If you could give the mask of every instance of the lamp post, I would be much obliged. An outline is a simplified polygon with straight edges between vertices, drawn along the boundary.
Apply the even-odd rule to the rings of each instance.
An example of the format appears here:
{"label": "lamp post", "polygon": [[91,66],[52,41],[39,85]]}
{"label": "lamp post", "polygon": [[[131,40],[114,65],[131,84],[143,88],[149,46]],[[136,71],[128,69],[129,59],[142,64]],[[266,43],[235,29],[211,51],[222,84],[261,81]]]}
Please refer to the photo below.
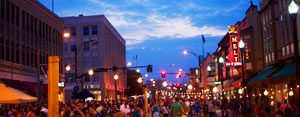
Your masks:
{"label": "lamp post", "polygon": [[[238,45],[240,49],[241,53],[242,65],[242,84],[245,85],[246,85],[246,81],[244,71],[245,67],[244,69],[244,51],[245,45],[243,41],[244,40],[240,40],[238,43]],[[243,108],[242,111],[244,115],[245,113],[245,109],[246,101],[246,97],[245,96],[246,92],[244,90],[243,96],[243,100],[244,98],[243,103]]]}
{"label": "lamp post", "polygon": [[224,61],[223,57],[219,57],[218,61],[219,63],[218,68],[220,69],[217,69],[221,72],[219,74],[221,82],[221,89],[222,87],[221,92],[221,96],[223,99],[223,89],[224,91],[223,84],[223,79],[224,81],[223,76],[223,72],[222,67],[224,66],[222,66],[224,62]]}
{"label": "lamp post", "polygon": [[116,73],[114,76],[115,84],[115,99],[118,105],[118,103],[117,100],[118,102],[117,97],[117,81],[119,77]]}
{"label": "lamp post", "polygon": [[[201,68],[202,64],[200,55],[199,55],[194,52],[185,50],[184,49],[183,54],[186,55],[190,53],[191,54],[197,59],[199,68],[199,78],[201,83],[202,83],[202,79],[201,76],[202,72]],[[196,83],[196,80],[195,81]]]}
{"label": "lamp post", "polygon": [[[295,55],[294,53],[295,70],[295,80],[297,80],[298,82],[296,83],[299,83],[298,77],[299,78],[300,78],[299,63],[299,46],[298,37],[297,32],[298,34],[297,27],[297,19],[298,9],[298,5],[294,2],[296,1],[292,0],[288,7],[288,10],[290,14],[292,25],[293,35],[294,47],[294,51]],[[299,104],[300,106],[300,102],[298,102],[298,109],[300,109]],[[298,95],[300,94],[300,90],[298,90]]]}
{"label": "lamp post", "polygon": [[[75,70],[75,74],[74,72],[75,78],[75,85],[78,86],[77,80],[78,78],[78,68],[77,55],[80,50],[82,47],[84,43],[82,43],[78,46],[75,46],[78,44],[75,44],[74,53],[74,55],[75,59],[74,57],[75,63],[74,68]],[[69,32],[65,32],[63,35],[65,39],[67,39],[71,36]],[[81,84],[82,82],[81,87],[81,91],[83,88],[83,80],[81,80]],[[95,42],[95,40],[89,40],[89,42]]]}

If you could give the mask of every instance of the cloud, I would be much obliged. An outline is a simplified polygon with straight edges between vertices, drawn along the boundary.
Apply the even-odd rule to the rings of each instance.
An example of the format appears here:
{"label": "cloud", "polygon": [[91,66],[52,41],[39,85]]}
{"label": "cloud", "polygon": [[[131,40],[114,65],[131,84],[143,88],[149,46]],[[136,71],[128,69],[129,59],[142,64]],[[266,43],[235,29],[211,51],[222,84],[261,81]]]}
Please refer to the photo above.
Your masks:
{"label": "cloud", "polygon": [[[184,39],[196,37],[202,34],[206,36],[223,36],[226,32],[225,28],[222,28],[218,26],[201,25],[197,25],[192,22],[192,17],[188,16],[183,16],[180,14],[174,14],[170,15],[166,14],[162,14],[157,11],[146,12],[142,11],[131,11],[127,9],[125,10],[120,6],[112,5],[111,3],[105,2],[102,0],[89,0],[90,4],[91,2],[95,6],[88,8],[74,10],[74,9],[65,10],[61,12],[64,16],[71,15],[76,15],[80,14],[89,15],[93,15],[104,14],[112,24],[118,31],[126,41],[128,46],[138,44],[148,40],[171,39]],[[129,0],[135,3],[143,2],[147,4],[148,0]],[[163,9],[170,7],[167,5],[162,5],[161,8]]]}
{"label": "cloud", "polygon": [[136,19],[135,21],[130,19],[127,19],[122,16],[109,16],[108,18],[110,22],[112,22],[120,32],[123,37],[127,40],[127,44],[130,45],[138,44],[147,40],[160,39],[164,38],[165,39],[182,39],[191,38],[199,36],[203,34],[207,36],[221,36],[225,34],[226,32],[227,31],[217,26],[209,26],[205,25],[201,26],[197,26],[193,24],[190,17],[175,17],[169,18],[171,17],[162,16],[156,13],[155,13],[148,16],[145,16],[144,19]]}

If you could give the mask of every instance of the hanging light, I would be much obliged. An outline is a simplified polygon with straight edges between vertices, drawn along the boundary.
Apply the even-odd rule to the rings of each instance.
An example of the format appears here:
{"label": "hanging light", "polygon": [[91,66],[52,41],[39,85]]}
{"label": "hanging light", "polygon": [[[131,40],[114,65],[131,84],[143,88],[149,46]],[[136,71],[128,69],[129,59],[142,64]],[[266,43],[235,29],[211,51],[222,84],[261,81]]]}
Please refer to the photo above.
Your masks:
{"label": "hanging light", "polygon": [[268,95],[268,91],[266,89],[264,92],[265,97],[266,96]]}
{"label": "hanging light", "polygon": [[243,90],[241,89],[239,89],[238,92],[239,94],[243,94]]}
{"label": "hanging light", "polygon": [[188,86],[189,91],[190,90],[194,88],[193,87],[190,83]]}
{"label": "hanging light", "polygon": [[291,90],[290,92],[289,90],[289,96],[293,96],[294,94],[295,93]]}
{"label": "hanging light", "polygon": [[218,88],[216,87],[215,88],[214,86],[213,91],[215,94],[218,90]]}

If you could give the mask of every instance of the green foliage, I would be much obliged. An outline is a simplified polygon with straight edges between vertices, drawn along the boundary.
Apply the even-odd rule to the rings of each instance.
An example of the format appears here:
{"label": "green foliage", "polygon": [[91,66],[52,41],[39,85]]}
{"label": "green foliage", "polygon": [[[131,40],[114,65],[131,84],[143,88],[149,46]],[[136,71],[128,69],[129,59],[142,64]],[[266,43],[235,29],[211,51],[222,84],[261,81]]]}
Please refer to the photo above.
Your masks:
{"label": "green foliage", "polygon": [[141,83],[140,85],[137,81],[139,77],[142,77],[141,73],[139,73],[134,70],[127,69],[127,83],[126,96],[138,95],[142,95],[143,93],[143,87]]}

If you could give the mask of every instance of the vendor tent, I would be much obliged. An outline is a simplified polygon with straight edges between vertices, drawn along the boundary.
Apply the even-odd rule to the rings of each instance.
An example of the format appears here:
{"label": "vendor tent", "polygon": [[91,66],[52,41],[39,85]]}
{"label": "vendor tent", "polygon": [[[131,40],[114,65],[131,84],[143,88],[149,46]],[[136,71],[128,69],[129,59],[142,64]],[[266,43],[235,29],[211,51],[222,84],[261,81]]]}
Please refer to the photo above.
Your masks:
{"label": "vendor tent", "polygon": [[0,104],[17,104],[27,102],[33,102],[37,101],[37,98],[34,97],[27,94],[23,92],[18,90],[11,87],[9,87],[4,84],[0,82]]}

